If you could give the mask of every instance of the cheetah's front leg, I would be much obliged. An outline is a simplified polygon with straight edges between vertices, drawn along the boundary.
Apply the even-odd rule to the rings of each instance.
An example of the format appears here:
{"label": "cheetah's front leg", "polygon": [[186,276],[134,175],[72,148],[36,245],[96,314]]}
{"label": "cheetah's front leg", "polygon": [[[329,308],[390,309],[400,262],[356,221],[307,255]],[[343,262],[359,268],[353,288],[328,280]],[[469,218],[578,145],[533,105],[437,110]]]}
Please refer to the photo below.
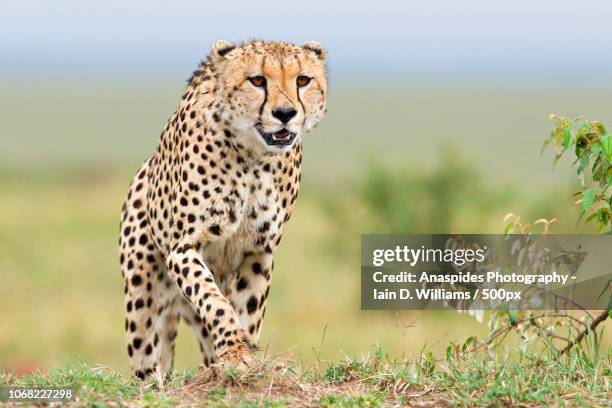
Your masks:
{"label": "cheetah's front leg", "polygon": [[251,356],[251,351],[254,347],[245,331],[238,322],[236,314],[230,302],[221,292],[215,282],[213,275],[206,265],[201,255],[191,243],[184,243],[174,245],[170,254],[167,259],[168,270],[183,295],[200,317],[209,335],[217,357],[220,361],[244,366],[250,362]]}
{"label": "cheetah's front leg", "polygon": [[250,340],[254,344],[258,343],[261,331],[263,318],[265,314],[265,306],[268,295],[273,265],[273,258],[271,254],[267,253],[261,253],[248,256],[243,261],[240,267],[235,281],[234,286],[228,296],[238,314],[238,318],[241,325],[245,330],[248,330]]}

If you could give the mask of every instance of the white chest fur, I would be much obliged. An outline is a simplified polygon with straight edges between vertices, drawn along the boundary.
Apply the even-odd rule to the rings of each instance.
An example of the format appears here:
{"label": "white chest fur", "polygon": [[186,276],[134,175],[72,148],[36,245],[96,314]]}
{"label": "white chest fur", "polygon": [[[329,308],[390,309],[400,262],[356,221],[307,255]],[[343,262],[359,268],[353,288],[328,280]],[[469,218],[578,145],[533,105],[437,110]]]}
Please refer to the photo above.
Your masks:
{"label": "white chest fur", "polygon": [[264,251],[268,248],[274,248],[274,241],[281,233],[285,212],[280,203],[279,185],[275,184],[272,174],[259,171],[256,175],[251,173],[245,176],[244,185],[240,186],[240,196],[246,198],[235,211],[236,219],[231,228],[224,229],[225,234],[219,239],[209,243],[202,251],[204,259],[218,282],[222,284],[226,281],[231,280],[237,272],[243,259],[246,254]]}

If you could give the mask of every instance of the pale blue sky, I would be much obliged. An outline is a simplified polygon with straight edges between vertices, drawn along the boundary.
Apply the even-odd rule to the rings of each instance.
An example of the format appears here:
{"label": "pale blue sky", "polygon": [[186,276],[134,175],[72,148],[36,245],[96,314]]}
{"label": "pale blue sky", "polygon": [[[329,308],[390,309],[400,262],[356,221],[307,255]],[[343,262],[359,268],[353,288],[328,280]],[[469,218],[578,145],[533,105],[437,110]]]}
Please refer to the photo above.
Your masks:
{"label": "pale blue sky", "polygon": [[90,2],[81,0],[21,1],[4,2],[0,18],[0,74],[9,79],[34,75],[42,80],[58,78],[105,79],[162,78],[187,77],[199,59],[205,55],[211,42],[220,38],[235,40],[254,38],[281,39],[297,42],[313,39],[323,42],[329,49],[332,77],[358,78],[362,75],[398,76],[408,79],[491,80],[572,81],[576,83],[612,82],[612,1],[602,0],[573,1],[559,0],[505,1],[485,0],[395,1],[388,0],[339,2],[331,0],[273,1],[167,1],[147,0]]}

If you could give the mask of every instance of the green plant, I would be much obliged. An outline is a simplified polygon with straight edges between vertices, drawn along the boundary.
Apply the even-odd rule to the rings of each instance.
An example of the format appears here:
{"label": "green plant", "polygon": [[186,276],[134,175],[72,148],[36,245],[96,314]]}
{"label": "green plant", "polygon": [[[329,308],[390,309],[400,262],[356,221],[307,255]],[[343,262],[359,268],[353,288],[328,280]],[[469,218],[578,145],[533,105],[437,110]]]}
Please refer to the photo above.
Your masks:
{"label": "green plant", "polygon": [[581,205],[580,218],[586,217],[585,222],[596,221],[598,232],[612,233],[611,215],[612,195],[610,188],[612,181],[612,133],[608,132],[602,123],[598,121],[590,121],[580,116],[574,119],[570,119],[553,114],[549,117],[555,121],[555,126],[548,139],[544,142],[543,150],[551,144],[555,149],[555,164],[567,151],[573,151],[577,173],[582,182],[582,188],[575,195],[581,197],[576,203]]}
{"label": "green plant", "polygon": [[[575,158],[574,164],[577,164],[577,173],[582,181],[582,189],[574,195],[582,197],[576,203],[581,205],[579,219],[585,217],[585,222],[596,221],[597,225],[597,231],[608,234],[612,233],[611,217],[612,213],[612,192],[610,188],[612,184],[612,132],[607,131],[604,125],[598,121],[590,121],[581,116],[574,119],[569,119],[552,113],[549,118],[555,121],[555,126],[548,139],[544,142],[543,149],[550,145],[554,146],[556,152],[555,157],[555,163],[569,150],[573,150]],[[612,279],[610,279],[600,294],[612,291]],[[607,317],[612,317],[612,293],[610,293]]]}

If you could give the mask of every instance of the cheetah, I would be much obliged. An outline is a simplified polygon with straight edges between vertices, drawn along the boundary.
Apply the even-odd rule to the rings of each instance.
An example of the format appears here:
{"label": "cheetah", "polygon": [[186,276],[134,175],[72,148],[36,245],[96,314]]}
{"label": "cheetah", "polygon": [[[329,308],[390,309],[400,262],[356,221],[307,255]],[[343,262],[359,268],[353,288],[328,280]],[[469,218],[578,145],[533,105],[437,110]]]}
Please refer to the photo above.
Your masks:
{"label": "cheetah", "polygon": [[302,136],[318,124],[326,111],[327,84],[326,49],[320,44],[309,40],[300,46],[284,42],[255,41],[240,43],[217,41],[190,78],[178,107],[163,129],[158,146],[134,177],[122,209],[119,245],[121,271],[124,279],[127,351],[133,375],[141,379],[167,375],[172,369],[177,325],[182,318],[193,330],[202,353],[203,365],[224,364],[240,367],[248,366],[260,337],[273,268],[273,257],[297,197],[301,178]]}

